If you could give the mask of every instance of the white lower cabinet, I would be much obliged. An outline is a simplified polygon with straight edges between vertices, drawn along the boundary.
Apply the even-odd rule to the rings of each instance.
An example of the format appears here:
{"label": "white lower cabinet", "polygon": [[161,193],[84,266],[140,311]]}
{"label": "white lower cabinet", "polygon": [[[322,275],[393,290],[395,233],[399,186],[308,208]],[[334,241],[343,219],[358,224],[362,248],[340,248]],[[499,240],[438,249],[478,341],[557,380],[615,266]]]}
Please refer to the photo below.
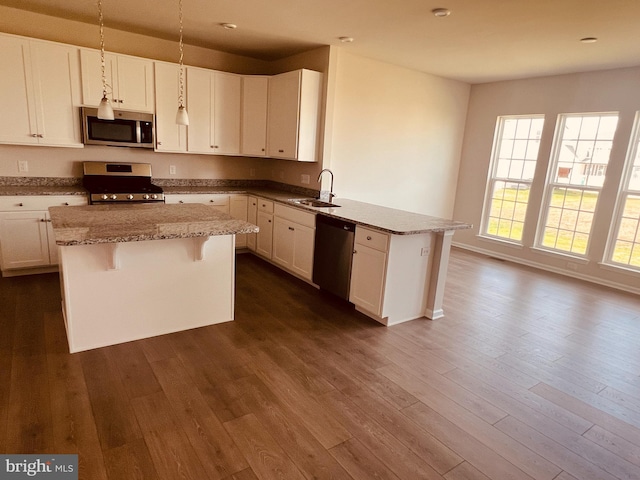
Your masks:
{"label": "white lower cabinet", "polygon": [[169,204],[192,203],[200,203],[213,206],[220,212],[228,214],[230,213],[229,202],[229,194],[165,194],[165,203]]}
{"label": "white lower cabinet", "polygon": [[311,281],[312,275],[315,234],[315,215],[297,209],[276,204],[274,217],[272,261],[280,266],[305,279]]}
{"label": "white lower cabinet", "polygon": [[[247,221],[252,224],[257,225],[257,212],[258,198],[254,196],[248,196],[247,217]],[[257,241],[257,233],[252,234],[247,234],[247,245],[248,249],[254,252],[256,251]]]}
{"label": "white lower cabinet", "polygon": [[273,235],[273,217],[274,203],[272,201],[257,197],[257,207],[256,224],[259,228],[256,240],[255,252],[260,255],[270,260],[272,257]]}
{"label": "white lower cabinet", "polygon": [[433,234],[394,235],[357,225],[356,230],[349,300],[363,313],[386,325],[390,325],[421,317],[425,314],[429,283],[429,263],[432,256]]}
{"label": "white lower cabinet", "polygon": [[0,198],[0,266],[3,274],[14,275],[20,273],[20,269],[24,269],[55,266],[58,262],[58,249],[56,245],[50,218],[47,209],[51,206],[76,205],[87,205],[87,198],[83,196],[68,196],[44,196],[4,197]]}
{"label": "white lower cabinet", "polygon": [[[236,195],[231,195],[229,202],[229,215],[235,219],[246,221],[248,221],[248,199],[247,195],[238,194]],[[247,248],[248,234],[236,234],[235,247],[238,248]]]}
{"label": "white lower cabinet", "polygon": [[[165,203],[169,204],[186,203],[200,203],[210,205],[220,212],[225,213],[236,219],[247,221],[254,224],[256,223],[248,219],[248,196],[243,194],[167,194],[165,197]],[[237,234],[235,241],[235,248],[243,248],[247,247],[249,234]]]}

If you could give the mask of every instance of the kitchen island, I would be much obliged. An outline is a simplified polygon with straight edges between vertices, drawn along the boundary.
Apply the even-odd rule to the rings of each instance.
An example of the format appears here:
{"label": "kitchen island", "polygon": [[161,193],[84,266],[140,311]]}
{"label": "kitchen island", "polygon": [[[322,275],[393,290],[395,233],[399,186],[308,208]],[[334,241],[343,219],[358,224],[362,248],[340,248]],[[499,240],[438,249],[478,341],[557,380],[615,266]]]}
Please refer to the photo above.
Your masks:
{"label": "kitchen island", "polygon": [[234,316],[235,272],[235,234],[258,232],[256,226],[244,221],[234,219],[210,206],[198,204],[131,204],[127,205],[98,205],[71,207],[53,207],[49,209],[59,253],[62,305],[70,353],[233,320]]}

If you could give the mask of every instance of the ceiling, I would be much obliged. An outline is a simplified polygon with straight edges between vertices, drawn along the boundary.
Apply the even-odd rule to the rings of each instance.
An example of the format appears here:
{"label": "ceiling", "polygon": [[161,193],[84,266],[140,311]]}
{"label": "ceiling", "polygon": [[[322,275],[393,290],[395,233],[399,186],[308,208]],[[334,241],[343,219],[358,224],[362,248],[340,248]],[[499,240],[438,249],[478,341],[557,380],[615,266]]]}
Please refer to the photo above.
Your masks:
{"label": "ceiling", "polygon": [[[185,43],[266,60],[274,60],[324,45],[340,45],[353,53],[436,75],[472,83],[633,66],[640,65],[640,0],[183,0]],[[178,40],[178,0],[103,0],[105,26],[162,38]],[[97,8],[95,0],[0,0],[1,5],[97,24]],[[437,7],[447,7],[452,14],[438,19],[430,12]],[[583,37],[598,37],[596,43],[580,43]],[[222,23],[237,24],[235,31],[220,27]],[[353,43],[341,43],[338,37],[354,37]]]}

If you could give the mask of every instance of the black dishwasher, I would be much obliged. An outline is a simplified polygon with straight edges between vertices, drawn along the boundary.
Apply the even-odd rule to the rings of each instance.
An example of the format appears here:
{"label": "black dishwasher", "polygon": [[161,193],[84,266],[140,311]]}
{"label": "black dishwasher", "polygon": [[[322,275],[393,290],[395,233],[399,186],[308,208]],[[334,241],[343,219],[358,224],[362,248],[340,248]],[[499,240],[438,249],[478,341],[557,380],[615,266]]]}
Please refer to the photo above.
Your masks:
{"label": "black dishwasher", "polygon": [[316,218],[315,245],[314,249],[313,282],[322,289],[348,300],[350,283],[352,258],[354,246],[355,224],[351,222],[318,214]]}

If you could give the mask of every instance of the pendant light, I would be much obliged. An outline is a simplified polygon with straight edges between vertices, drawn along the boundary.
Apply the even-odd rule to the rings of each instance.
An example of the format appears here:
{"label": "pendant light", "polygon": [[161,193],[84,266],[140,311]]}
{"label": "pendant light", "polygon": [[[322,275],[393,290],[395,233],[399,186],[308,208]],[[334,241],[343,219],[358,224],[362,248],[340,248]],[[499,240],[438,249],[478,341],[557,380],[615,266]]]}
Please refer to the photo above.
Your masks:
{"label": "pendant light", "polygon": [[188,114],[184,102],[184,76],[183,53],[183,15],[182,0],[179,0],[179,85],[178,108],[176,116],[176,124],[188,126],[189,122]]}
{"label": "pendant light", "polygon": [[100,49],[101,71],[101,75],[103,90],[103,96],[98,107],[97,118],[104,120],[114,120],[114,114],[113,109],[109,100],[107,97],[107,88],[105,68],[104,32],[104,26],[102,4],[102,0],[98,0],[98,9],[100,33]]}

